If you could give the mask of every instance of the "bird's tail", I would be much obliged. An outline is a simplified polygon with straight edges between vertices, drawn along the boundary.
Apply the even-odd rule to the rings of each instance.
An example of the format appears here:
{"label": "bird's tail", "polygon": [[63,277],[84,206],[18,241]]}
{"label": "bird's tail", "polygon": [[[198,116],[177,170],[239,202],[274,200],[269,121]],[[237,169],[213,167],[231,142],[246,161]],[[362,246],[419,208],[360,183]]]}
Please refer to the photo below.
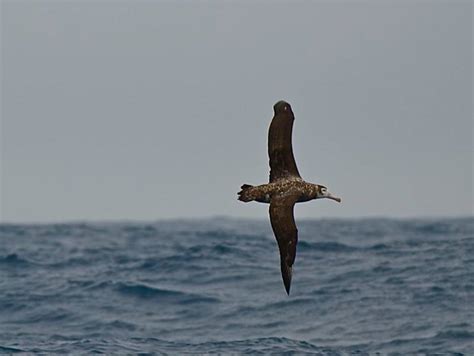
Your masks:
{"label": "bird's tail", "polygon": [[239,197],[238,196],[238,200],[245,202],[249,202],[255,199],[250,193],[250,188],[254,187],[251,185],[245,184],[241,186],[241,188],[242,190],[237,193]]}

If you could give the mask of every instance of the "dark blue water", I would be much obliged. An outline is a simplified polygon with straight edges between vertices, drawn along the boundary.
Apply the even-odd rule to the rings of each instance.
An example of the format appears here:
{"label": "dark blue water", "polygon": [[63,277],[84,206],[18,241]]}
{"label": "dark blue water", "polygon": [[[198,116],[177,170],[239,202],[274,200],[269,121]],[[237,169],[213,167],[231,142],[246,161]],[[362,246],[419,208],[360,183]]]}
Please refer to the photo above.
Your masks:
{"label": "dark blue water", "polygon": [[194,221],[187,220],[150,223],[114,223],[34,225],[0,225],[0,352],[89,353],[247,353],[312,353],[324,355],[353,354],[461,353],[474,355],[474,219],[390,220],[384,219],[299,221],[299,244],[290,298],[286,295],[281,279],[277,246],[268,222],[219,218]]}

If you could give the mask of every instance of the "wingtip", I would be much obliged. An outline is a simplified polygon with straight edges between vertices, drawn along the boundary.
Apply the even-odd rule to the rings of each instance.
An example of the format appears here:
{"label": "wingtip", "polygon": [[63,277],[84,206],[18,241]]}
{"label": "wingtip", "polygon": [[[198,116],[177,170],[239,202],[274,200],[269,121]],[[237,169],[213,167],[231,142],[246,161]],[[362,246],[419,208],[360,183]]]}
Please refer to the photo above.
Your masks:
{"label": "wingtip", "polygon": [[288,296],[290,295],[290,291],[292,274],[292,269],[291,267],[287,267],[286,269],[286,273],[282,273],[283,280],[284,286]]}

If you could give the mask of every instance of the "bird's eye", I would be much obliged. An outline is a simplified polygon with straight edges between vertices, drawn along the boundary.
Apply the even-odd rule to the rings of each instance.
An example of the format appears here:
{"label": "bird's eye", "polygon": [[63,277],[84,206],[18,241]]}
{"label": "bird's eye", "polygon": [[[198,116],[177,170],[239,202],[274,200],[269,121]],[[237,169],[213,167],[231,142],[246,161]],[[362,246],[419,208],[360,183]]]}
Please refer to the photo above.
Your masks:
{"label": "bird's eye", "polygon": [[288,109],[288,107],[286,106],[284,106],[284,111],[287,111]]}
{"label": "bird's eye", "polygon": [[322,188],[321,191],[322,193],[326,193],[327,188],[326,190],[326,188]]}

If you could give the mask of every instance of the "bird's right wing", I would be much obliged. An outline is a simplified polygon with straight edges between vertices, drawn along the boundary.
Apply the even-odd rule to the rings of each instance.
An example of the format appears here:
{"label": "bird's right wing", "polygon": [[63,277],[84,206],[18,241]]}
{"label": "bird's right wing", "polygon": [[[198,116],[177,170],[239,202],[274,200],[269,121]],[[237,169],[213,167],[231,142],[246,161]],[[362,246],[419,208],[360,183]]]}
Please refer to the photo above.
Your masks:
{"label": "bird's right wing", "polygon": [[282,276],[286,291],[289,295],[292,275],[292,267],[294,263],[296,255],[297,235],[297,228],[295,223],[293,209],[298,197],[294,195],[287,195],[273,196],[271,201],[269,210],[271,225],[278,243],[280,254],[281,270]]}
{"label": "bird's right wing", "polygon": [[294,158],[292,147],[292,131],[294,119],[294,115],[290,107],[288,106],[287,110],[277,113],[273,118],[269,129],[268,138],[268,149],[270,168],[270,183],[281,179],[293,177],[301,178]]}

